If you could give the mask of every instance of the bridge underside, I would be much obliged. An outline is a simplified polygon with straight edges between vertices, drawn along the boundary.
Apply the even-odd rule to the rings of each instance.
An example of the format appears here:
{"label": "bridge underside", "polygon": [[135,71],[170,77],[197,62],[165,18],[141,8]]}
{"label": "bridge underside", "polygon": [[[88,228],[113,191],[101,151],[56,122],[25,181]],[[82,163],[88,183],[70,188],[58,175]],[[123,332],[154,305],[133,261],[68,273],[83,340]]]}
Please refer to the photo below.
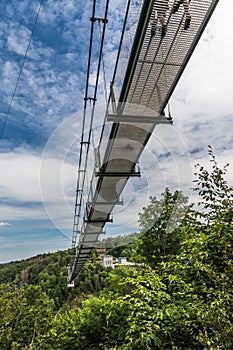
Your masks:
{"label": "bridge underside", "polygon": [[[70,270],[69,281],[73,281],[82,269],[105,226],[106,222],[112,221],[111,214],[115,205],[121,204],[120,196],[130,176],[140,176],[140,172],[137,168],[138,161],[156,125],[160,123],[172,123],[163,114],[164,109],[183,72],[218,1],[214,0],[190,1],[189,12],[191,16],[190,28],[185,29],[186,16],[182,3],[176,13],[172,13],[174,1],[168,1],[169,8],[166,12],[166,35],[162,37],[161,23],[157,20],[158,12],[155,1],[144,0],[140,9],[140,16],[136,15],[133,6],[129,7],[127,22],[131,23],[137,22],[137,26],[133,26],[125,31],[121,46],[110,95],[110,102],[106,112],[107,124],[111,123],[110,131],[105,139],[101,139],[98,149],[99,157],[99,166],[94,172],[91,184],[91,188],[85,212],[83,227],[80,233],[74,263]],[[130,53],[129,50],[129,39],[133,33],[134,38],[131,42]],[[155,30],[155,35],[151,36],[151,29]]]}

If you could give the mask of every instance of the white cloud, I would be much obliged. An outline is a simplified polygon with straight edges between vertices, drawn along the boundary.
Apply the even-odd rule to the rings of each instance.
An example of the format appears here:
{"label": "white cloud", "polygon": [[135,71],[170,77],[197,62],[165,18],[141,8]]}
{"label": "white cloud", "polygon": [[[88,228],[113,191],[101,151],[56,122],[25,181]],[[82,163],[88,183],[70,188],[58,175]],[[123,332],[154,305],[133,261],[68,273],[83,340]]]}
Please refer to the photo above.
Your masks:
{"label": "white cloud", "polygon": [[187,66],[174,94],[172,101],[178,113],[178,118],[185,118],[201,114],[203,120],[207,119],[210,121],[216,118],[224,117],[226,115],[232,115],[232,105],[231,92],[233,88],[233,72],[232,68],[233,54],[233,49],[232,26],[231,15],[233,11],[233,3],[226,0],[222,0],[218,4],[206,29]]}
{"label": "white cloud", "polygon": [[12,62],[7,60],[2,66],[1,71],[1,77],[2,83],[0,89],[0,90],[5,92],[7,95],[5,99],[6,101],[4,102],[10,103],[9,95],[10,96],[11,96],[14,90],[15,86],[15,82],[16,82],[19,70],[18,64],[16,62]]}
{"label": "white cloud", "polygon": [[6,222],[0,222],[0,227],[10,226],[10,223]]}
{"label": "white cloud", "polygon": [[4,153],[0,155],[0,163],[1,169],[0,173],[1,193],[2,197],[11,198],[17,201],[39,201],[40,195],[38,188],[39,180],[39,172],[40,158],[36,155],[22,149],[18,149],[14,152],[10,152]]}
{"label": "white cloud", "polygon": [[[65,2],[48,0],[43,5],[31,47],[14,101],[10,118],[16,126],[24,124],[39,135],[55,132],[50,138],[46,147],[41,167],[41,154],[33,150],[34,145],[31,139],[31,147],[15,148],[11,145],[4,144],[12,150],[0,155],[0,174],[1,194],[4,199],[1,204],[2,225],[14,221],[40,220],[43,226],[47,216],[41,205],[44,201],[48,216],[61,231],[72,227],[76,176],[81,128],[83,102],[88,52],[90,24],[89,20],[92,9],[90,0],[84,3],[71,0]],[[123,195],[125,203],[124,207],[117,207],[115,211],[115,224],[122,230],[134,229],[138,219],[137,215],[143,205],[147,204],[149,195],[159,196],[166,186],[183,190],[189,194],[192,180],[193,165],[198,162],[208,167],[207,152],[207,143],[212,145],[220,165],[233,161],[233,141],[232,137],[233,119],[232,95],[233,87],[233,49],[232,24],[233,2],[222,0],[218,5],[171,99],[171,108],[174,121],[174,127],[164,126],[156,127],[154,134],[142,156],[140,164],[143,177],[129,183]],[[1,91],[2,101],[9,102],[18,75],[20,62],[17,55],[23,55],[30,35],[29,24],[25,28],[16,22],[11,25],[1,22],[0,26],[1,36],[8,38],[8,47],[10,51],[1,56]],[[125,8],[125,0],[110,1],[110,6],[104,51],[106,77],[108,88],[112,77],[123,20]],[[20,1],[18,9],[22,18],[30,18],[24,14],[29,10],[36,14],[37,6],[29,1]],[[95,143],[104,117],[104,105],[97,110],[95,118]],[[56,47],[56,40],[43,36],[45,28],[59,36],[60,47]],[[98,102],[104,101],[103,76],[101,71]],[[60,122],[77,109],[81,109],[81,113],[73,114],[67,125]],[[97,14],[103,16],[103,0],[97,3]],[[12,6],[7,3],[6,10],[10,18],[15,18]],[[231,164],[227,178],[232,183],[233,169]],[[99,40],[94,40],[94,52],[98,52]],[[91,70],[91,83],[95,82],[95,72]],[[97,56],[92,61],[92,70],[96,65]],[[96,34],[98,38],[98,26]]]}
{"label": "white cloud", "polygon": [[73,213],[73,208],[75,189],[75,181],[76,167],[71,164],[64,159],[52,158],[47,162],[43,161],[43,177],[40,176],[41,166],[41,156],[33,151],[28,149],[26,150],[20,148],[0,155],[0,167],[1,165],[0,177],[2,201],[0,205],[1,209],[1,215],[11,221],[36,220],[46,220],[48,217],[43,206],[47,209],[51,221],[61,230],[68,227],[72,227]]}
{"label": "white cloud", "polygon": [[[27,28],[23,27],[20,27],[16,28],[12,28],[9,30],[8,31],[8,35],[7,39],[8,49],[19,55],[23,56],[25,55],[31,33],[30,32]],[[27,54],[30,56],[30,53]]]}

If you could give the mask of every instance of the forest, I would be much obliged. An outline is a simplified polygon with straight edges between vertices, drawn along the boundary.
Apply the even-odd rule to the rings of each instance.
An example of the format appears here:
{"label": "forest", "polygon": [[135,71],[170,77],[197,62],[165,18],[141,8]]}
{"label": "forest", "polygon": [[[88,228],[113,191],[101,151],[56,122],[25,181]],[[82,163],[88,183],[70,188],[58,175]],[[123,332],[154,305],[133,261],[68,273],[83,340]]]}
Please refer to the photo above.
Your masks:
{"label": "forest", "polygon": [[233,187],[229,185],[226,179],[229,163],[220,168],[210,146],[208,147],[209,165],[208,169],[197,163],[195,169],[193,191],[197,200],[192,203],[179,189],[173,192],[166,187],[159,198],[151,195],[149,205],[141,209],[139,216],[140,233],[108,239],[98,244],[109,247],[106,252],[116,257],[126,256],[134,265],[115,268],[103,268],[99,262],[97,251],[93,251],[92,257],[76,280],[74,289],[67,288],[67,265],[71,262],[74,255],[74,250],[59,251],[55,253],[39,255],[30,259],[0,265],[0,350],[33,349],[44,350],[48,349],[73,350],[171,350],[229,350],[233,349],[233,267],[232,263],[233,251]]}

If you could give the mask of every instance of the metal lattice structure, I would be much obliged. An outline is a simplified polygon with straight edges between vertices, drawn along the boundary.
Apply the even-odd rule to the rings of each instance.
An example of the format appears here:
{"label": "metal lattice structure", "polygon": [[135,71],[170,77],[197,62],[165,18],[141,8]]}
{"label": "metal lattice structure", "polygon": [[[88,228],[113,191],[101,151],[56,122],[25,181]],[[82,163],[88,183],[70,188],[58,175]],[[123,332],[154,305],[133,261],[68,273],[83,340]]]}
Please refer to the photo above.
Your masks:
{"label": "metal lattice structure", "polygon": [[[214,10],[219,0],[192,0],[189,4],[189,12],[191,16],[191,22],[188,28],[185,28],[187,16],[185,12],[181,0],[179,8],[174,14],[173,8],[178,0],[168,0],[168,7],[165,12],[166,33],[163,37],[162,26],[158,19],[158,4],[165,0],[143,0],[139,1],[129,1],[126,14],[125,23],[109,97],[109,104],[106,111],[106,122],[103,126],[103,130],[97,150],[98,166],[95,170],[90,185],[90,191],[88,200],[86,204],[85,215],[77,244],[75,260],[70,268],[68,281],[72,282],[79,274],[91,254],[93,248],[104,228],[106,222],[112,221],[111,213],[114,207],[121,204],[120,196],[129,178],[133,176],[140,176],[140,172],[137,166],[140,157],[156,125],[162,123],[170,124],[172,121],[164,116],[164,110]],[[154,32],[152,37],[151,33],[152,28]]]}

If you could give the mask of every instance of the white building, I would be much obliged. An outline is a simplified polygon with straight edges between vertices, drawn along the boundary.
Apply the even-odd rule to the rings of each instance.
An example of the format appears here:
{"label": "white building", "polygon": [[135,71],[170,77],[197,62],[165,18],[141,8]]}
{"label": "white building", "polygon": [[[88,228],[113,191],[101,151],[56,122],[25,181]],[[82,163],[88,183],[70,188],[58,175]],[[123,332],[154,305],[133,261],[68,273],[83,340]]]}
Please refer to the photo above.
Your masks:
{"label": "white building", "polygon": [[105,255],[101,257],[101,263],[103,267],[113,267],[113,256],[109,255]]}
{"label": "white building", "polygon": [[101,265],[104,267],[110,267],[114,268],[120,266],[136,265],[134,263],[130,262],[128,262],[126,257],[121,257],[114,259],[113,256],[109,255],[105,255],[101,257]]}

